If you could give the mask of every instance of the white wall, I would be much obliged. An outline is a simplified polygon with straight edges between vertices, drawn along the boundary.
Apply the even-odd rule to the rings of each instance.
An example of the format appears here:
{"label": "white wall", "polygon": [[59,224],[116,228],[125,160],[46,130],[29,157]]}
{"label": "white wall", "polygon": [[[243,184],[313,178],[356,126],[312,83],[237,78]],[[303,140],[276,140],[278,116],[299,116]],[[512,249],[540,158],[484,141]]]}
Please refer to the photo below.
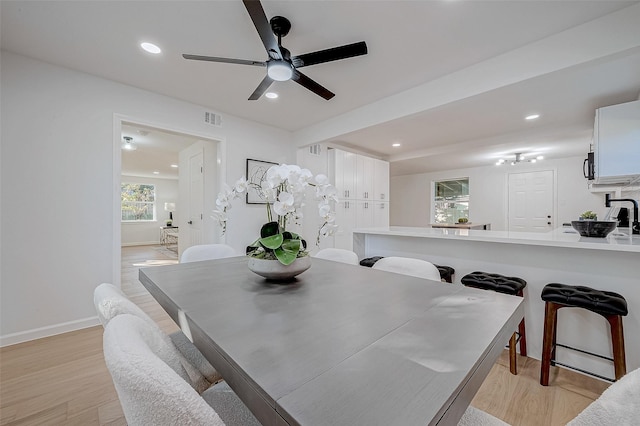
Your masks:
{"label": "white wall", "polygon": [[551,160],[547,160],[534,164],[520,164],[516,166],[492,166],[391,177],[391,187],[390,224],[398,226],[428,226],[431,222],[431,189],[433,181],[465,177],[469,177],[470,195],[470,221],[478,223],[491,223],[493,230],[506,230],[507,192],[507,178],[509,173],[542,170],[554,170],[556,174],[557,226],[577,219],[580,214],[588,209],[599,213],[599,217],[604,217],[608,209],[604,205],[604,194],[592,194],[582,173],[583,156]]}
{"label": "white wall", "polygon": [[[178,181],[175,179],[162,179],[142,177],[122,176],[121,183],[145,184],[151,184],[155,185],[156,205],[156,221],[132,222],[121,222],[121,246],[152,244],[158,244],[160,239],[160,227],[166,225],[166,222],[169,218],[169,212],[164,211],[164,206],[165,202],[172,202],[177,203],[178,197]],[[173,215],[176,226],[178,217],[177,212],[174,212]]]}
{"label": "white wall", "polygon": [[[97,324],[92,298],[93,289],[102,282],[120,283],[118,245],[121,226],[114,216],[115,207],[114,194],[119,194],[119,134],[115,135],[114,114],[157,127],[224,141],[221,167],[225,168],[227,181],[234,181],[245,171],[245,159],[249,157],[279,162],[291,162],[296,159],[290,132],[223,114],[223,128],[217,128],[203,122],[204,111],[210,109],[2,51],[0,75],[2,136],[1,177],[2,212],[0,330],[0,346]],[[237,202],[231,214],[227,238],[237,249],[254,240],[263,219],[263,209]]]}

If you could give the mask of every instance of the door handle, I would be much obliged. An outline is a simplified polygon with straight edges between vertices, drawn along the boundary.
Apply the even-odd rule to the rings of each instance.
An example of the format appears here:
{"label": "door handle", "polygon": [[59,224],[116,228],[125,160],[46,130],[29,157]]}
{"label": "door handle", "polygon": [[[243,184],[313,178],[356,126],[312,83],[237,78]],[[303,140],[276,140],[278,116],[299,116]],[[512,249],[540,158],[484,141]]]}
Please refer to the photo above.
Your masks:
{"label": "door handle", "polygon": [[193,223],[191,220],[187,222],[189,225],[193,224]]}

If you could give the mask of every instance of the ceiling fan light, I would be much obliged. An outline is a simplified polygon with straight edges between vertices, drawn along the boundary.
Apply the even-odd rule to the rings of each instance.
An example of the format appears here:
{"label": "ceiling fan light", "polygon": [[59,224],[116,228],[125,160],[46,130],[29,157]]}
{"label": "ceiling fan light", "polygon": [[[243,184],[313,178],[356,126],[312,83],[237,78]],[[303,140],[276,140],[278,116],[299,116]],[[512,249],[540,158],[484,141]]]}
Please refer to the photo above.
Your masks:
{"label": "ceiling fan light", "polygon": [[290,80],[293,74],[293,69],[292,65],[284,61],[272,61],[268,63],[267,72],[268,76],[273,80],[278,81],[285,81]]}

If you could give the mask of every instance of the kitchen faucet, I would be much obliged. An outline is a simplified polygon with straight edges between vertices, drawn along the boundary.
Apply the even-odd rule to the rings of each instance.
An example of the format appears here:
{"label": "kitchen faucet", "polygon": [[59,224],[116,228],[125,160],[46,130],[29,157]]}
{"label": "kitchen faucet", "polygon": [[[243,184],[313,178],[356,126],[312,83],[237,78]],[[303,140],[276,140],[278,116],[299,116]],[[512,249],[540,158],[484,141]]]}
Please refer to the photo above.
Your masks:
{"label": "kitchen faucet", "polygon": [[640,225],[638,217],[638,203],[636,200],[627,198],[621,199],[614,199],[610,198],[610,194],[606,192],[605,197],[605,206],[610,207],[612,202],[631,202],[634,207],[632,227],[632,234],[640,234]]}

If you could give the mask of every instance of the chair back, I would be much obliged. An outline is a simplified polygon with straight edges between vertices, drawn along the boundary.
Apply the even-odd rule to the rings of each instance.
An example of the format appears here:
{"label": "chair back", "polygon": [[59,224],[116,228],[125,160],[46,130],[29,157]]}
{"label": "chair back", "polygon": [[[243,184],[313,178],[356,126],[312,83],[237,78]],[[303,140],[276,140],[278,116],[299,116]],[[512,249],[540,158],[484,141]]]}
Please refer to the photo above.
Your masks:
{"label": "chair back", "polygon": [[155,425],[159,426],[188,425],[205,425],[224,426],[224,423],[217,414],[195,390],[188,383],[189,378],[180,361],[179,354],[167,336],[140,318],[129,314],[122,314],[111,319],[104,330],[103,344],[105,361],[114,383],[128,425]]}
{"label": "chair back", "polygon": [[314,257],[323,259],[345,263],[355,265],[359,263],[357,254],[354,252],[349,250],[336,248],[326,248],[320,250],[316,253]]}
{"label": "chair back", "polygon": [[[141,319],[147,323],[158,332],[164,334],[156,322],[126,296],[123,292],[111,283],[101,283],[94,291],[94,304],[100,321],[104,327],[117,316],[124,314],[132,315]],[[202,392],[214,382],[220,379],[220,375],[194,346],[182,332],[175,332],[170,337],[173,345],[178,348],[181,355],[182,363],[190,378],[189,382],[198,392]]]}
{"label": "chair back", "polygon": [[413,258],[397,257],[384,257],[375,263],[372,268],[374,269],[397,273],[437,281],[441,281],[440,273],[437,268],[431,263],[427,261]]}
{"label": "chair back", "polygon": [[94,291],[94,305],[99,319],[103,327],[106,327],[109,321],[118,315],[123,314],[130,314],[143,319],[155,325],[156,324],[143,310],[134,303],[118,288],[112,284],[108,283],[101,283]]}
{"label": "chair back", "polygon": [[640,384],[640,368],[628,373],[619,380],[615,382],[604,391],[599,398],[594,401],[572,420],[566,426],[618,425],[637,425],[640,418]]}
{"label": "chair back", "polygon": [[185,263],[208,260],[224,258],[237,256],[239,255],[234,248],[225,244],[206,244],[204,245],[196,245],[189,247],[183,251],[180,259],[180,263]]}

